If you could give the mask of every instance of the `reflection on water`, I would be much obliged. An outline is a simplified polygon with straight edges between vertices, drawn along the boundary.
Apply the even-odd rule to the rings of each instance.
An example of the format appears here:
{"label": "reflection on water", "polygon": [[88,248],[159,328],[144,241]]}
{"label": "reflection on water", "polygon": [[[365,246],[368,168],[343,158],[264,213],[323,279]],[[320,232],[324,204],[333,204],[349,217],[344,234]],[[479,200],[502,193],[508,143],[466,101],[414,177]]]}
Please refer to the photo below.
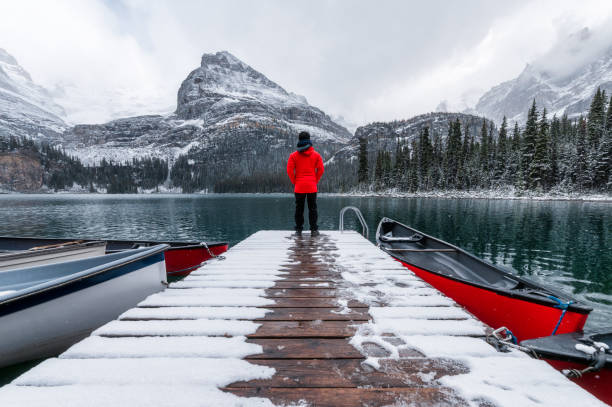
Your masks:
{"label": "reflection on water", "polygon": [[[542,202],[509,200],[354,197],[321,196],[319,200],[320,229],[337,229],[339,209],[348,205],[359,206],[368,221],[372,238],[378,221],[385,215],[455,244],[495,263],[507,266],[518,273],[573,293],[596,308],[586,327],[609,326],[612,315],[612,203],[553,201]],[[130,195],[126,196],[90,195],[0,195],[0,235],[7,235],[175,240],[190,239],[211,241],[226,240],[233,244],[261,229],[291,229],[293,198],[289,195],[233,195]],[[351,214],[347,214],[347,227],[358,229],[357,224]]]}

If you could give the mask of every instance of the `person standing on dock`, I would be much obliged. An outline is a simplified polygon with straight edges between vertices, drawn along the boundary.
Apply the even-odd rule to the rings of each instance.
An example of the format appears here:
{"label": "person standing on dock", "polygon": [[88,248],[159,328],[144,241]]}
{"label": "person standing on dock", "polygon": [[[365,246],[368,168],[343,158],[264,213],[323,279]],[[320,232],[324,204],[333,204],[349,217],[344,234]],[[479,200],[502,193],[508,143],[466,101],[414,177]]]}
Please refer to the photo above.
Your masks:
{"label": "person standing on dock", "polygon": [[319,153],[314,150],[309,133],[305,131],[299,133],[298,137],[297,150],[290,155],[287,165],[287,173],[294,187],[295,199],[295,224],[296,236],[301,236],[304,223],[304,211],[305,201],[307,201],[309,217],[309,224],[312,238],[319,235],[318,226],[318,217],[316,200],[317,196],[317,185],[324,172],[324,168],[323,161]]}

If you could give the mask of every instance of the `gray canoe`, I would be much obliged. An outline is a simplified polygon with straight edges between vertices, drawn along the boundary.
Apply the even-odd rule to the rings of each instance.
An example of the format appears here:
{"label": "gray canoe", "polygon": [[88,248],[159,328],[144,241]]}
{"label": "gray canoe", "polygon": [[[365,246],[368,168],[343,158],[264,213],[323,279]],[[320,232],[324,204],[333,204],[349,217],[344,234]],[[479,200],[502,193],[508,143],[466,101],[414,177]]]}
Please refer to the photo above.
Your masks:
{"label": "gray canoe", "polygon": [[106,250],[106,242],[100,241],[83,242],[78,241],[39,246],[38,248],[30,248],[27,250],[4,250],[0,251],[0,272],[16,269],[32,267],[69,261],[104,255]]}
{"label": "gray canoe", "polygon": [[166,283],[164,252],[168,245],[161,245],[56,264],[0,272],[0,367],[55,355],[63,351],[86,336],[92,331],[107,322],[116,318],[123,312],[133,307],[149,295],[162,290]]}

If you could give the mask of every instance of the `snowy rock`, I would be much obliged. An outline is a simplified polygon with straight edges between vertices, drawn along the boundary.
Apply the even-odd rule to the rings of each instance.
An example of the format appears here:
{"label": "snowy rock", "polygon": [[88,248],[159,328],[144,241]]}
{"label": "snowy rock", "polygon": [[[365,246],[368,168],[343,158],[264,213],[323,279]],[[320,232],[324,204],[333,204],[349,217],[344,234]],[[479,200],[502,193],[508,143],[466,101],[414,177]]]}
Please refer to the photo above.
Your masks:
{"label": "snowy rock", "polygon": [[[295,147],[297,132],[304,130],[309,131],[318,150],[329,155],[345,145],[351,136],[348,130],[337,124],[321,110],[308,104],[304,97],[289,92],[228,52],[224,51],[213,54],[203,54],[200,67],[192,71],[183,82],[178,90],[176,111],[172,115],[162,116],[156,115],[125,118],[98,125],[77,125],[65,133],[63,144],[66,150],[77,155],[86,163],[99,162],[102,158],[123,161],[136,157],[151,156],[166,158],[172,162],[180,155],[189,154],[190,165],[204,166],[211,179],[219,179],[217,174],[226,175],[232,171],[238,175],[250,175],[259,169],[268,172],[269,168],[256,168],[269,165],[271,161],[264,158],[278,155],[283,157]],[[236,162],[246,162],[255,166],[236,170]]]}
{"label": "snowy rock", "polygon": [[27,136],[32,138],[56,140],[67,126],[63,118],[65,114],[64,109],[54,101],[49,91],[33,82],[28,72],[18,64],[17,60],[4,49],[0,48],[0,137],[17,136]]}
{"label": "snowy rock", "polygon": [[[534,98],[538,107],[547,109],[551,118],[553,114],[560,116],[564,113],[573,118],[587,112],[597,87],[604,89],[609,96],[612,91],[612,47],[594,55],[588,53],[590,37],[587,28],[570,37],[565,45],[531,64],[527,65],[518,77],[495,86],[481,97],[475,107],[475,111],[500,123],[504,115],[512,122],[524,123],[528,109]],[[562,58],[563,63],[558,62]]]}

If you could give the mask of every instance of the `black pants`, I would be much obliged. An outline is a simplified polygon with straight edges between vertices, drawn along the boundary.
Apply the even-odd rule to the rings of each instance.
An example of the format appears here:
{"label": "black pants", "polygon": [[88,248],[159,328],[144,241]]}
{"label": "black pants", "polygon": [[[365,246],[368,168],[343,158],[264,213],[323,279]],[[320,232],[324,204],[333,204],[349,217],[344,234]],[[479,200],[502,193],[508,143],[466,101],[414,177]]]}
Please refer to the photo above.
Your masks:
{"label": "black pants", "polygon": [[313,231],[318,230],[318,224],[317,226],[318,217],[316,200],[317,192],[313,193],[295,193],[295,227],[296,231],[300,231],[303,229],[304,221],[304,212],[305,200],[307,200],[308,205],[308,209],[310,230]]}

